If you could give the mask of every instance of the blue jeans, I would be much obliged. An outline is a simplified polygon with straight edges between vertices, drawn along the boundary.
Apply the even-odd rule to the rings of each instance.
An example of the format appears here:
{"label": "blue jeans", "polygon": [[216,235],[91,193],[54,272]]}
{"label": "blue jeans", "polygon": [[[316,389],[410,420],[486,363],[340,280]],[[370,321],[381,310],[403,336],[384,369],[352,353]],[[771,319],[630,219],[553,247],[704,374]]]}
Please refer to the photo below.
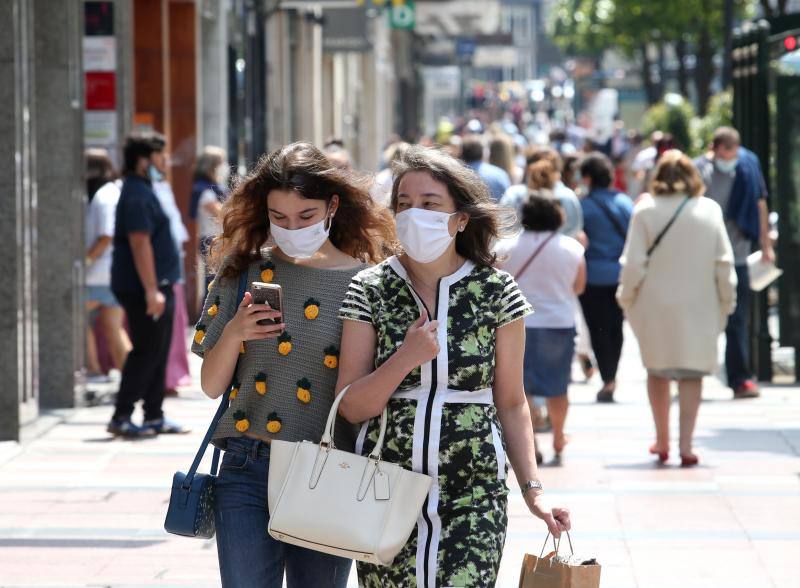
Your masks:
{"label": "blue jeans", "polygon": [[752,378],[749,365],[749,334],[750,300],[749,273],[747,265],[735,265],[738,282],[736,307],[733,314],[729,316],[726,331],[727,340],[725,357],[727,378],[729,387],[735,389],[747,380]]}
{"label": "blue jeans", "polygon": [[269,445],[261,441],[243,437],[229,439],[216,483],[215,518],[219,561],[223,588],[281,588],[285,570],[288,588],[346,588],[352,561],[283,543],[270,537],[267,530],[269,517],[267,505],[268,489]]}

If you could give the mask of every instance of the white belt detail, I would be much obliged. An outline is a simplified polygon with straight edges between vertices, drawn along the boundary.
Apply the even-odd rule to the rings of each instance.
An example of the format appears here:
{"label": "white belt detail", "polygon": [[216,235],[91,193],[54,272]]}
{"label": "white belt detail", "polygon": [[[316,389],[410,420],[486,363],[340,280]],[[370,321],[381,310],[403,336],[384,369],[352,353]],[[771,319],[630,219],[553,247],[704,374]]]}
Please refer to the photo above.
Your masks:
{"label": "white belt detail", "polygon": [[[437,391],[437,396],[441,397],[443,403],[454,403],[493,404],[493,390],[490,388],[480,390],[474,391],[465,391],[448,389]],[[414,389],[395,392],[390,398],[394,399],[420,400],[424,396],[426,397],[429,390],[424,388],[416,388]]]}

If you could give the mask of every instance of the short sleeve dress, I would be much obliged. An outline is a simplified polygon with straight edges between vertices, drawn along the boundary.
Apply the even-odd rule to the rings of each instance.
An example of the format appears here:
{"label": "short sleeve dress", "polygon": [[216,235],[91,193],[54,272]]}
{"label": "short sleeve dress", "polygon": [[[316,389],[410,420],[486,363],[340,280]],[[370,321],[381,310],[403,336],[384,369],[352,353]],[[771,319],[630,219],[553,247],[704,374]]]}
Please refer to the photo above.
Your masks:
{"label": "short sleeve dress", "polygon": [[[532,309],[509,274],[467,261],[459,270],[439,281],[436,308],[427,309],[430,316],[439,320],[440,355],[408,374],[388,403],[389,421],[383,459],[434,477],[434,481],[413,534],[390,568],[358,563],[359,585],[370,587],[494,586],[505,540],[507,520],[506,458],[501,428],[493,402],[496,330],[531,313]],[[343,319],[370,323],[375,329],[377,338],[376,369],[402,345],[406,332],[425,307],[420,297],[415,293],[403,265],[395,257],[355,275],[339,314]],[[367,454],[377,441],[378,422],[376,418],[363,425],[356,442],[356,452]]]}

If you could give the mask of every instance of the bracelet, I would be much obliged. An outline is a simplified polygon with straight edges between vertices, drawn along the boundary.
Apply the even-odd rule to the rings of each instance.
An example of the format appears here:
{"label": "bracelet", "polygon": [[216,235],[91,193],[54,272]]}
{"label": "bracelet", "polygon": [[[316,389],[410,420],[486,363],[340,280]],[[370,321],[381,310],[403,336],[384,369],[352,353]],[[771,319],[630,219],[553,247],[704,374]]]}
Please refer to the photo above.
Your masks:
{"label": "bracelet", "polygon": [[543,489],[543,486],[541,482],[537,480],[530,480],[523,484],[520,488],[523,495],[530,490],[535,489],[542,493]]}

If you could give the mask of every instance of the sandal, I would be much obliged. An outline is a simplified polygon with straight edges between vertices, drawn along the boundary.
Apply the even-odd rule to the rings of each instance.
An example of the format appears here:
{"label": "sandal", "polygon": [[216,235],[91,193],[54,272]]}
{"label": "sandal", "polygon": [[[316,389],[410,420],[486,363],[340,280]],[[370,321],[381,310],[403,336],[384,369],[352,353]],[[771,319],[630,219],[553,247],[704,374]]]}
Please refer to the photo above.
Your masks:
{"label": "sandal", "polygon": [[657,456],[659,463],[663,464],[667,462],[669,458],[669,451],[663,452],[658,450],[655,444],[649,448],[649,453]]}
{"label": "sandal", "polygon": [[689,454],[687,455],[681,455],[681,467],[693,467],[699,464],[699,457],[693,454]]}

